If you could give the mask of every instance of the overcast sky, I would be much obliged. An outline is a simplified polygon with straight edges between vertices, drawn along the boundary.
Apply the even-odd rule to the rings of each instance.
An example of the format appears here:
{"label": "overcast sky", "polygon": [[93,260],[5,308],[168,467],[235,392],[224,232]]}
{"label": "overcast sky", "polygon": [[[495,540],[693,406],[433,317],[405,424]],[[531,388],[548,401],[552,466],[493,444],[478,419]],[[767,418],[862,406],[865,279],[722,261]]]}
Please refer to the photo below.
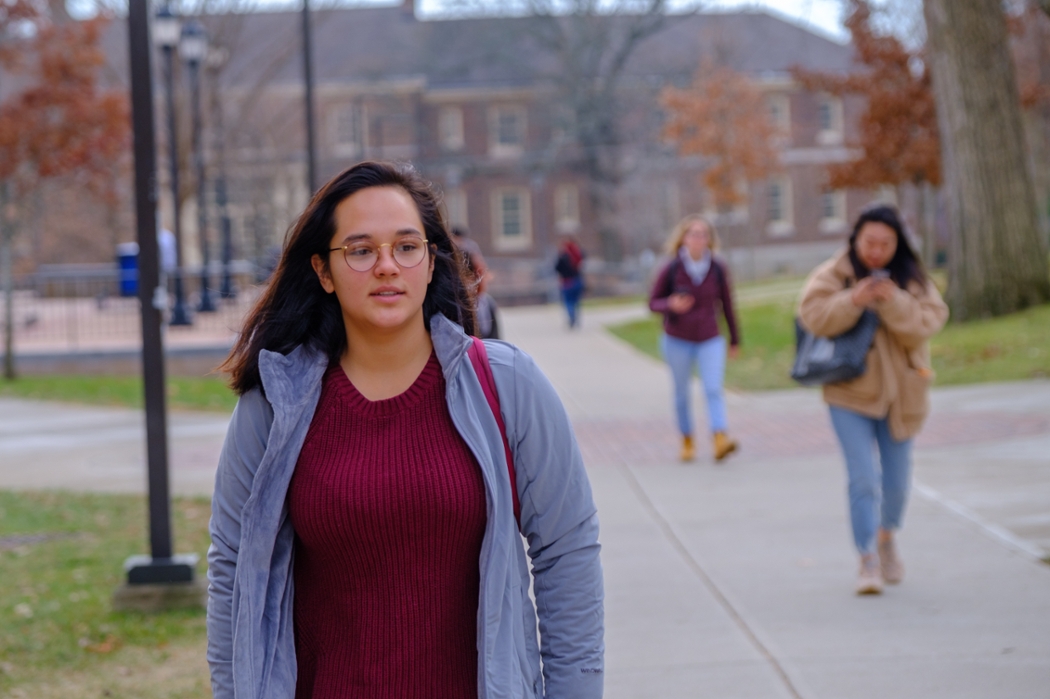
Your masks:
{"label": "overcast sky", "polygon": [[[713,10],[740,8],[766,8],[800,23],[812,26],[842,41],[848,40],[848,35],[840,21],[842,5],[842,0],[705,0],[705,5]],[[421,15],[440,12],[446,0],[415,0]],[[390,4],[398,0],[376,0],[376,4]],[[672,7],[676,4],[674,0],[669,0]],[[370,0],[364,0],[364,4],[371,4]],[[271,0],[278,3],[282,0]]]}

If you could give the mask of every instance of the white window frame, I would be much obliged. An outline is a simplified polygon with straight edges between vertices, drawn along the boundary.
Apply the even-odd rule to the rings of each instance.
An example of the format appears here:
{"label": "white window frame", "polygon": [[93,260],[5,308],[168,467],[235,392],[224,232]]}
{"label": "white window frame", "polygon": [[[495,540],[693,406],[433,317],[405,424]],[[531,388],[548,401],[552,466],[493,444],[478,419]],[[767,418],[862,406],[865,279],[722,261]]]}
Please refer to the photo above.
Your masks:
{"label": "white window frame", "polygon": [[[844,116],[842,99],[832,95],[824,94],[819,97],[818,108],[818,125],[817,142],[821,145],[839,145],[843,143],[844,137]],[[826,111],[828,118],[828,124],[823,123],[823,115]]]}
{"label": "white window frame", "polygon": [[580,224],[579,189],[576,184],[560,184],[555,188],[554,195],[555,229],[561,233],[573,233],[579,230]]}
{"label": "white window frame", "polygon": [[[527,130],[527,118],[525,106],[510,104],[493,105],[489,110],[489,151],[491,156],[498,158],[514,157],[519,156],[524,152],[524,147]],[[504,140],[503,117],[513,117],[517,123],[517,129],[516,140]]]}
{"label": "white window frame", "polygon": [[[843,232],[847,229],[846,210],[847,199],[845,190],[829,190],[822,192],[820,200],[821,208],[821,218],[818,229],[824,234],[838,234]],[[831,208],[830,215],[827,207],[830,202]]]}
{"label": "white window frame", "polygon": [[439,109],[438,118],[438,130],[440,147],[446,151],[456,151],[461,150],[465,147],[464,130],[464,120],[463,109],[458,106],[444,106]]}
{"label": "white window frame", "polygon": [[[791,178],[784,176],[772,178],[768,181],[766,191],[766,214],[768,221],[766,229],[769,236],[774,237],[781,237],[795,234],[793,203],[793,190]],[[775,194],[779,199],[779,204],[775,213],[773,210],[773,198]]]}
{"label": "white window frame", "polygon": [[704,216],[718,225],[742,225],[748,223],[750,211],[750,188],[747,181],[742,178],[737,180],[734,188],[741,199],[728,211],[720,212],[715,204],[713,192],[707,189],[704,190]]}
{"label": "white window frame", "polygon": [[351,103],[341,103],[333,106],[329,113],[329,134],[332,145],[332,153],[338,157],[355,157],[359,154],[362,134],[362,114],[358,106]]}
{"label": "white window frame", "polygon": [[[492,238],[494,250],[502,252],[511,252],[529,250],[532,244],[531,197],[528,189],[524,187],[501,187],[493,190],[491,194],[492,222]],[[518,208],[519,216],[517,224],[520,228],[520,234],[508,235],[506,231],[510,222],[506,220],[504,204],[506,197],[517,197],[519,204]]]}

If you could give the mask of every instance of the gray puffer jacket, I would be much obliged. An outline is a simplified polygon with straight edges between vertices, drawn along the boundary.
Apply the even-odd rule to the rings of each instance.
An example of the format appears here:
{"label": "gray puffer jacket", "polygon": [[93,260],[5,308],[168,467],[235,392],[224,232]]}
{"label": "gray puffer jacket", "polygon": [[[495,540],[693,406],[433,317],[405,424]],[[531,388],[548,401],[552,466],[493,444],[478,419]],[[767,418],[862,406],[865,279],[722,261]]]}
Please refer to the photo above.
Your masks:
{"label": "gray puffer jacket", "polygon": [[[603,584],[599,558],[598,521],[587,475],[567,414],[550,383],[526,354],[505,342],[485,342],[516,467],[516,484],[521,506],[521,533],[527,537],[533,572],[535,609],[529,596],[530,573],[514,514],[502,438],[467,354],[471,340],[458,325],[437,314],[431,320],[431,338],[447,384],[447,401],[453,423],[481,466],[486,491],[487,523],[479,560],[480,592],[477,617],[478,699],[598,699],[603,693]],[[327,358],[299,348],[286,355],[263,351],[258,359],[265,395],[258,388],[242,396],[234,412],[219,462],[210,528],[212,541],[209,552],[208,657],[215,699],[292,699],[297,673],[292,617],[294,589],[292,570],[294,536],[286,499],[290,480],[319,398]]]}

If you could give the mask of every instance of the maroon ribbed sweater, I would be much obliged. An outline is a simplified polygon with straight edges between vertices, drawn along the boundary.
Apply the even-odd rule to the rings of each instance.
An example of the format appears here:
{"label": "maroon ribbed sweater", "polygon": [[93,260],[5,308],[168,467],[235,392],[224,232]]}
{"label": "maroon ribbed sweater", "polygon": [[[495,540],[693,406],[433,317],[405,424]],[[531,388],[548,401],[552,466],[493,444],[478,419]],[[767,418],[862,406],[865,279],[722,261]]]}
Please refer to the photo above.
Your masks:
{"label": "maroon ribbed sweater", "polygon": [[451,421],[445,398],[445,381],[434,355],[409,390],[391,399],[370,402],[360,394],[337,365],[325,375],[321,396],[289,488],[289,511],[296,534],[294,620],[298,673],[296,699],[477,698],[477,656],[476,641],[480,550],[486,522],[486,499],[479,467]]}

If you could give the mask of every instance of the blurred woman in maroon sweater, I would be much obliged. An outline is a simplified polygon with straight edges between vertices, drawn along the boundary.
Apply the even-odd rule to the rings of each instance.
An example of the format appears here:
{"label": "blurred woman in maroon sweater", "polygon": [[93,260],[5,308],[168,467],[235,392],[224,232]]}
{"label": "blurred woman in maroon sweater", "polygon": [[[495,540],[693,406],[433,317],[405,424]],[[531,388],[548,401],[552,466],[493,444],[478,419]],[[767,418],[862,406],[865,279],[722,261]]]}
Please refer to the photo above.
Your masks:
{"label": "blurred woman in maroon sweater", "polygon": [[677,419],[682,438],[681,460],[690,462],[695,456],[690,394],[691,379],[694,367],[698,370],[706,398],[715,460],[721,460],[738,448],[738,443],[729,437],[723,391],[726,345],[718,327],[718,313],[724,314],[730,335],[729,357],[736,358],[739,345],[739,332],[733,308],[727,266],[713,254],[718,245],[713,226],[704,217],[695,214],[686,217],[677,225],[668,240],[667,249],[672,258],[658,275],[650,297],[649,309],[664,316],[661,349],[672,373]]}

